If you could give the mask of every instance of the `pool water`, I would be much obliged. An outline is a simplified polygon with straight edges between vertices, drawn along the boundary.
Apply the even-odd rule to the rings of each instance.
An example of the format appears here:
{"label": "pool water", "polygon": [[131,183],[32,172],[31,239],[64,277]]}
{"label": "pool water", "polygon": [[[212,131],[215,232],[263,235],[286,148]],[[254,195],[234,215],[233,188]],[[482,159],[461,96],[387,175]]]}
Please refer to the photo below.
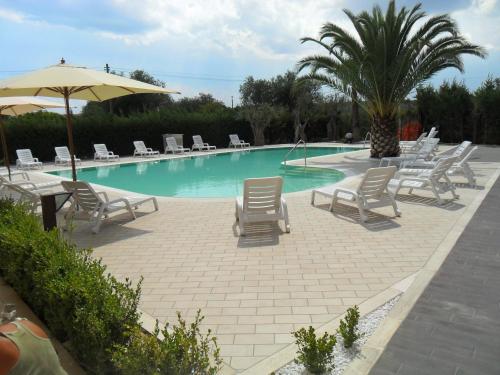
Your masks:
{"label": "pool water", "polygon": [[[337,182],[345,177],[343,173],[337,170],[318,168],[309,168],[290,166],[284,167],[281,163],[284,157],[291,148],[271,148],[265,149],[215,154],[165,160],[122,164],[78,169],[78,179],[114,188],[150,195],[177,197],[233,197],[242,194],[243,180],[249,178],[280,176],[284,177],[284,192],[295,192],[313,188]],[[338,147],[308,147],[307,152],[308,157],[320,156],[348,152],[356,148]],[[295,150],[289,155],[288,160],[304,158],[304,150],[300,148]],[[49,172],[62,177],[71,178],[71,170]]]}

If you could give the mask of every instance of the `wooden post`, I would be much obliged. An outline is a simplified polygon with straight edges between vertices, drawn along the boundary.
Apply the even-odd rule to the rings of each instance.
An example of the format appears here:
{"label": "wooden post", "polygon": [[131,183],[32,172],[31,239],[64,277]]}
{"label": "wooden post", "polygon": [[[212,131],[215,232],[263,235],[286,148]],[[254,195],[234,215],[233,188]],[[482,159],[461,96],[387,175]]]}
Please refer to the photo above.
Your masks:
{"label": "wooden post", "polygon": [[74,149],[73,136],[73,127],[70,109],[69,104],[69,92],[68,88],[64,88],[64,97],[66,110],[67,120],[67,124],[68,144],[71,158],[72,176],[73,181],[77,181],[77,177],[75,163]]}

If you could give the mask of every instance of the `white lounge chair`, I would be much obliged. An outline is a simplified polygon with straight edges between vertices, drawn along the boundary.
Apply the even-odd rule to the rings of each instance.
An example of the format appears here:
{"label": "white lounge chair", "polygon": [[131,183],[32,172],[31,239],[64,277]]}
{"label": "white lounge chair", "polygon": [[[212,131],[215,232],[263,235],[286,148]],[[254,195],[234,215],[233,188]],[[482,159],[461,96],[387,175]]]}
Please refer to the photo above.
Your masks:
{"label": "white lounge chair", "polygon": [[147,157],[152,156],[159,156],[159,151],[155,151],[151,148],[147,148],[144,143],[143,141],[134,141],[133,143],[135,148],[133,156],[143,156]]}
{"label": "white lounge chair", "polygon": [[400,170],[399,173],[408,174],[416,174],[414,173],[408,173],[410,172],[405,170],[409,169],[414,170],[414,168],[433,168],[437,163],[437,161],[443,158],[452,156],[457,158],[456,163],[461,161],[469,152],[471,145],[471,141],[465,141],[460,144],[445,151],[435,156],[430,160],[418,159],[406,163],[405,168]]}
{"label": "white lounge chair", "polygon": [[397,217],[402,215],[392,194],[387,188],[389,181],[393,178],[397,169],[394,165],[389,167],[372,168],[367,170],[357,189],[353,190],[343,188],[332,185],[312,190],[311,204],[314,205],[316,193],[331,199],[330,210],[332,212],[336,201],[343,200],[356,203],[359,211],[362,223],[368,220],[365,210],[369,210],[373,208],[388,206],[392,206]]}
{"label": "white lounge chair", "polygon": [[94,144],[95,153],[94,154],[94,160],[104,160],[108,161],[119,160],[119,155],[115,155],[112,151],[108,151],[106,145],[104,144]]}
{"label": "white lounge chair", "polygon": [[415,153],[404,153],[399,156],[391,157],[384,157],[380,159],[379,167],[383,166],[385,161],[389,167],[392,163],[398,163],[402,168],[409,164],[413,163],[417,160],[428,160],[434,156],[434,151],[436,146],[439,142],[439,138],[432,138],[424,143],[424,145]]}
{"label": "white lounge chair", "polygon": [[[13,178],[17,176],[20,177],[24,180],[30,180],[28,173],[24,171],[13,171],[11,170],[10,174],[12,179]],[[8,179],[9,173],[6,169],[0,171],[0,176],[4,177]]]}
{"label": "white lounge chair", "polygon": [[229,135],[230,141],[228,146],[229,148],[233,147],[235,148],[239,147],[241,148],[246,147],[250,147],[250,143],[245,142],[244,140],[240,140],[238,134],[231,134]]}
{"label": "white lounge chair", "polygon": [[136,217],[133,208],[137,209],[140,205],[152,200],[156,212],[158,209],[158,204],[155,197],[124,197],[110,201],[105,192],[96,192],[87,182],[81,181],[62,181],[61,183],[66,191],[73,193],[73,201],[68,211],[65,216],[66,222],[66,226],[74,217],[78,209],[88,215],[93,226],[92,233],[98,233],[103,220],[111,213],[122,210],[128,211],[134,220]]}
{"label": "white lounge chair", "polygon": [[20,203],[23,203],[27,205],[30,211],[34,213],[41,204],[41,199],[40,195],[45,193],[49,193],[52,191],[49,189],[29,190],[25,188],[21,185],[10,183],[5,183],[1,186],[6,189],[11,193],[10,197]]}
{"label": "white lounge chair", "polygon": [[412,194],[414,189],[423,190],[431,190],[440,205],[445,203],[442,199],[440,195],[450,191],[454,199],[458,199],[460,197],[456,194],[454,185],[447,176],[448,171],[456,161],[456,157],[447,157],[439,160],[433,169],[426,169],[416,176],[403,176],[398,179],[394,179],[389,182],[389,186],[394,189],[394,195],[397,195],[402,188],[409,188],[409,194]]}
{"label": "white lounge chair", "polygon": [[290,228],[287,205],[285,200],[282,196],[283,179],[280,177],[270,177],[268,178],[258,178],[246,179],[244,182],[244,188],[243,197],[236,197],[236,204],[235,213],[236,219],[239,223],[240,235],[244,236],[245,232],[244,223],[276,221],[284,220],[286,233],[290,233]]}
{"label": "white lounge chair", "polygon": [[188,152],[191,150],[188,148],[184,148],[183,146],[179,146],[176,141],[177,140],[173,137],[170,137],[166,138],[166,143],[165,154],[169,153],[167,152],[171,152],[174,154],[178,152],[181,153]]}
{"label": "white lounge chair", "polygon": [[468,162],[472,154],[477,150],[478,146],[473,146],[469,151],[461,160],[453,164],[447,172],[448,176],[455,176],[459,175],[463,176],[467,179],[470,186],[474,188],[476,187],[476,179],[474,173],[470,167]]}
{"label": "white lounge chair", "polygon": [[[67,147],[66,146],[62,146],[60,147],[55,147],[56,156],[54,161],[56,165],[59,164],[71,164],[71,156],[69,151]],[[75,157],[74,159],[76,164],[81,164],[81,160],[80,159]]]}
{"label": "white lounge chair", "polygon": [[[432,127],[429,132],[428,134],[426,133],[421,133],[427,135],[422,138],[422,134],[416,141],[406,141],[400,142],[400,146],[403,153],[407,153],[410,152],[415,153],[427,142],[434,138],[436,138],[437,132],[436,127]],[[437,149],[437,143],[434,148]]]}
{"label": "white lounge chair", "polygon": [[215,150],[216,148],[216,146],[209,145],[208,143],[204,143],[201,136],[199,135],[195,135],[191,138],[193,138],[193,145],[191,149],[192,152],[194,149],[198,149],[200,151],[207,150]]}
{"label": "white lounge chair", "polygon": [[24,189],[31,191],[43,189],[52,188],[50,187],[60,186],[60,181],[54,181],[38,183],[34,183],[30,181],[10,181],[5,177],[0,175],[0,189],[4,187],[6,187],[7,184],[20,186]]}
{"label": "white lounge chair", "polygon": [[34,158],[30,149],[18,149],[17,151],[16,149],[17,158],[16,163],[16,167],[20,169],[41,169],[42,167],[42,162],[40,162],[38,158]]}
{"label": "white lounge chair", "polygon": [[400,141],[400,143],[399,143],[402,150],[407,149],[418,149],[421,144],[427,135],[426,131],[425,133],[424,131],[415,141]]}

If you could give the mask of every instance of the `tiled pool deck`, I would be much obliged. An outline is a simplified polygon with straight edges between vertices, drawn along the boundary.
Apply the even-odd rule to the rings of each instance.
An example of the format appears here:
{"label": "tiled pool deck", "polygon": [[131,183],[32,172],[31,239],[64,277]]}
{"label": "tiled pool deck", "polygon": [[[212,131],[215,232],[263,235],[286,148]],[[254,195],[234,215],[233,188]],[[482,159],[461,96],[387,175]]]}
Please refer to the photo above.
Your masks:
{"label": "tiled pool deck", "polygon": [[[186,317],[193,317],[199,308],[205,317],[204,328],[211,328],[217,337],[226,366],[225,372],[266,373],[294,358],[291,331],[311,324],[317,327],[326,326],[352,305],[359,304],[364,312],[381,304],[398,293],[405,290],[478,194],[478,190],[459,184],[460,199],[438,207],[430,194],[417,192],[412,196],[400,195],[398,200],[403,216],[395,219],[391,207],[374,210],[366,224],[359,224],[357,208],[342,205],[333,214],[328,211],[328,202],[319,198],[317,207],[310,206],[310,191],[286,194],[289,210],[292,233],[286,234],[278,225],[260,224],[249,226],[247,237],[239,237],[234,218],[234,199],[205,199],[159,198],[160,211],[149,213],[149,207],[140,208],[137,220],[132,221],[125,215],[119,215],[103,225],[99,235],[92,235],[87,224],[81,223],[67,236],[80,246],[95,248],[94,256],[101,258],[112,274],[121,279],[128,278],[136,281],[144,277],[141,308],[146,314],[161,321],[175,321],[178,310]],[[309,161],[309,165],[343,168],[352,176],[340,184],[354,187],[359,181],[359,175],[377,162],[368,159],[368,150],[325,157]],[[493,160],[472,160],[471,164],[478,177],[480,190],[500,166],[500,149],[492,149]],[[31,173],[32,179],[47,180],[53,176]],[[458,177],[453,181],[464,181]],[[110,191],[112,197],[117,191]]]}

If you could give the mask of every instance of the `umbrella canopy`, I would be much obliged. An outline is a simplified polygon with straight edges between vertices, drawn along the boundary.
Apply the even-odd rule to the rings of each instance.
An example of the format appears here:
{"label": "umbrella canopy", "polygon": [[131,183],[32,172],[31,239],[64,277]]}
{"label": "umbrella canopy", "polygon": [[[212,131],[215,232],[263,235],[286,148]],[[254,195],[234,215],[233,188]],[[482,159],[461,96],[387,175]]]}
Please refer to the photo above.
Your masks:
{"label": "umbrella canopy", "polygon": [[[15,116],[48,108],[60,108],[65,106],[51,101],[30,97],[0,97],[0,115]],[[0,135],[4,157],[4,162],[7,167],[10,181],[11,178],[10,163],[8,153],[6,137],[4,132],[3,123],[0,117]]]}
{"label": "umbrella canopy", "polygon": [[62,60],[60,64],[0,81],[0,97],[11,96],[43,96],[64,98],[65,102],[67,119],[68,142],[71,156],[73,181],[76,181],[76,171],[74,159],[73,130],[69,105],[69,99],[79,99],[93,101],[100,101],[127,95],[141,93],[156,93],[160,94],[179,93],[175,91],[116,75],[67,64]]}

